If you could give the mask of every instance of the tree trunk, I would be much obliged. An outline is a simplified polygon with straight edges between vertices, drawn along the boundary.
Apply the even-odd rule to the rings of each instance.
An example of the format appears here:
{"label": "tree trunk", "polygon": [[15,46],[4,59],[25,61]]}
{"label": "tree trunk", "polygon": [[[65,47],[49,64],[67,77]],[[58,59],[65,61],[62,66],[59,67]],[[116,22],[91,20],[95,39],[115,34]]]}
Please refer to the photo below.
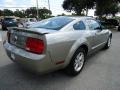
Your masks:
{"label": "tree trunk", "polygon": [[113,17],[115,17],[115,14],[112,14]]}
{"label": "tree trunk", "polygon": [[86,16],[88,16],[88,8],[86,8]]}

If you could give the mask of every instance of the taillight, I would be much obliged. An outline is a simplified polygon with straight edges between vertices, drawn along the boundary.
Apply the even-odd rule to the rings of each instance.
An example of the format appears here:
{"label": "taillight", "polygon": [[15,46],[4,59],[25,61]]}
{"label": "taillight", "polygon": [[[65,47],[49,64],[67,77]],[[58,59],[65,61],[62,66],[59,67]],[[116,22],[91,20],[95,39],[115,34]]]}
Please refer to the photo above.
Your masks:
{"label": "taillight", "polygon": [[26,41],[25,49],[28,51],[38,54],[42,54],[44,50],[45,47],[44,44],[43,40],[38,39],[30,37],[28,37]]}

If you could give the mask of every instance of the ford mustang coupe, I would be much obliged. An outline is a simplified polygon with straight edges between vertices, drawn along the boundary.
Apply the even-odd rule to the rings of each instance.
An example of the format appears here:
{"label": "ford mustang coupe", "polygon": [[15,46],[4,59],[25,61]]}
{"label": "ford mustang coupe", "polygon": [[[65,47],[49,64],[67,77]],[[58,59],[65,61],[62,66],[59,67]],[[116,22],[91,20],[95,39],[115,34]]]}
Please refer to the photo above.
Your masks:
{"label": "ford mustang coupe", "polygon": [[73,75],[74,76],[79,74],[83,67],[85,62],[86,57],[96,51],[103,48],[107,49],[111,46],[112,32],[107,29],[103,28],[103,26],[93,18],[89,17],[78,17],[58,16],[60,17],[55,17],[43,20],[33,24],[27,28],[12,28],[8,31],[7,36],[8,38],[3,44],[7,54],[10,58],[13,61],[17,63],[26,69],[35,72],[42,74],[61,69],[65,69],[65,70],[69,75]]}

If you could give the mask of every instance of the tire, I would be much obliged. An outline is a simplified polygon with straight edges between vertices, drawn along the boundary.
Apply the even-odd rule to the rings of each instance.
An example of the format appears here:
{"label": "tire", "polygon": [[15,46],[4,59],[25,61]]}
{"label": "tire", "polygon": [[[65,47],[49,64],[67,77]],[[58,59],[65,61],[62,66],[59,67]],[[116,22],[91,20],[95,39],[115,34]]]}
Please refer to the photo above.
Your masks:
{"label": "tire", "polygon": [[[84,49],[83,48],[79,48],[75,53],[72,58],[70,63],[66,68],[65,70],[67,74],[71,76],[75,76],[79,74],[83,68],[85,62],[86,54]],[[80,58],[81,56],[81,60]]]}
{"label": "tire", "polygon": [[107,42],[104,48],[105,49],[109,49],[111,45],[111,37],[109,37]]}
{"label": "tire", "polygon": [[118,31],[120,31],[120,26],[118,26]]}
{"label": "tire", "polygon": [[2,30],[7,30],[7,27],[2,26]]}

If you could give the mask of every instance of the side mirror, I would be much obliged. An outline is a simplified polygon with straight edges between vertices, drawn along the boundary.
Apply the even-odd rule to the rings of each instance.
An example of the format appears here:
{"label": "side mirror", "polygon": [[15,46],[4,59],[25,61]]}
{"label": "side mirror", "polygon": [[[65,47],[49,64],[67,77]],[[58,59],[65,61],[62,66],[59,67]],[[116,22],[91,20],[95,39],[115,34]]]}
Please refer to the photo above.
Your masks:
{"label": "side mirror", "polygon": [[95,30],[98,30],[102,31],[102,27],[99,27],[95,28]]}

